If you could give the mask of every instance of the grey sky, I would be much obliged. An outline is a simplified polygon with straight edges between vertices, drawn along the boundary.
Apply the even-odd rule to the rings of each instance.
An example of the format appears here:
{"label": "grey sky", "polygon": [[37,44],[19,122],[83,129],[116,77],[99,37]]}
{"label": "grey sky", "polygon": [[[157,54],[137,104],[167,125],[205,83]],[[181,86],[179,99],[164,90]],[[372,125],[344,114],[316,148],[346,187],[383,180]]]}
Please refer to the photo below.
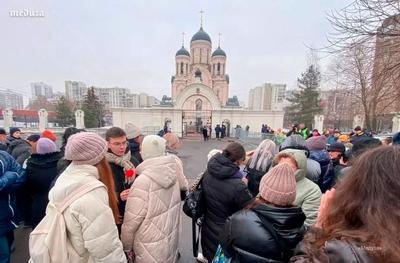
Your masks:
{"label": "grey sky", "polygon": [[[318,47],[326,43],[326,35],[331,29],[325,17],[325,12],[344,7],[350,0],[310,0],[208,1],[181,1],[91,0],[48,1],[29,0],[21,1],[1,0],[0,5],[0,87],[15,90],[25,94],[30,94],[29,82],[42,81],[51,84],[55,90],[64,91],[64,80],[81,80],[89,85],[126,87],[135,92],[145,92],[160,97],[164,94],[170,95],[170,78],[174,71],[174,55],[181,45],[181,33],[186,32],[185,47],[189,46],[190,38],[200,28],[199,10],[204,9],[204,29],[211,36],[214,49],[218,43],[218,32],[222,32],[221,47],[227,52],[227,72],[230,76],[230,96],[235,95],[247,103],[248,90],[265,82],[286,83],[291,88],[306,65],[306,44]],[[25,9],[35,11],[44,11],[45,18],[11,17],[8,11]]]}

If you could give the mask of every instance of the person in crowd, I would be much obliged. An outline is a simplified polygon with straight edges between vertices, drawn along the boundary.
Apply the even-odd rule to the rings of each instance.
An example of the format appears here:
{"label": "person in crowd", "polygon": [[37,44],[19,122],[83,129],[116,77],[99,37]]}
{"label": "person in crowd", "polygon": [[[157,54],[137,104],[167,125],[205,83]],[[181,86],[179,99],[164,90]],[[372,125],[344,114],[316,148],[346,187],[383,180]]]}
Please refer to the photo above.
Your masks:
{"label": "person in crowd", "polygon": [[66,224],[67,234],[72,249],[79,255],[83,262],[126,262],[126,257],[119,239],[116,223],[120,222],[117,200],[114,189],[114,183],[110,167],[105,157],[108,148],[105,140],[95,133],[89,132],[80,132],[69,137],[65,150],[65,158],[72,161],[71,165],[62,173],[49,193],[49,202],[56,205],[61,203],[74,191],[88,183],[99,181],[106,187],[99,187],[91,191],[80,197],[75,201],[64,211],[63,216]]}
{"label": "person in crowd", "polygon": [[208,137],[208,130],[206,126],[203,126],[201,130],[202,130],[203,137],[204,141],[207,141]]}
{"label": "person in crowd", "polygon": [[318,130],[319,129],[314,129],[313,128],[312,133],[309,134],[308,138],[321,136],[321,135]]}
{"label": "person in crowd", "polygon": [[63,135],[62,138],[62,145],[60,149],[60,153],[59,154],[61,158],[59,160],[57,164],[57,175],[53,180],[49,188],[50,189],[54,186],[56,181],[61,174],[71,163],[73,161],[65,159],[65,148],[67,144],[69,138],[73,135],[80,132],[85,132],[85,130],[81,129],[77,129],[73,127],[70,127],[65,130]]}
{"label": "person in crowd", "polygon": [[144,137],[141,129],[129,121],[125,126],[125,132],[126,132],[129,145],[128,146],[130,150],[132,158],[132,162],[135,166],[137,166],[144,161],[143,160],[140,153],[140,146],[142,142]]}
{"label": "person in crowd", "polygon": [[[296,123],[292,125],[292,129],[285,135],[288,137],[289,137],[296,134],[301,135],[302,135],[299,131],[299,127],[298,129],[299,125]],[[267,127],[266,128],[267,130]]]}
{"label": "person in crowd", "polygon": [[180,142],[179,137],[175,134],[171,132],[167,133],[162,137],[166,140],[166,149],[167,153],[175,154],[176,155],[178,153],[177,150],[180,146]]}
{"label": "person in crowd", "polygon": [[308,138],[309,134],[309,130],[304,123],[300,123],[298,127],[298,130],[300,134],[301,134],[305,141]]}
{"label": "person in crowd", "polygon": [[342,143],[344,144],[349,143],[349,136],[345,134],[341,134],[338,138],[337,142]]}
{"label": "person in crowd", "polygon": [[364,137],[368,137],[365,133],[363,129],[359,126],[356,126],[354,129],[354,134],[351,136],[350,141],[350,142],[354,144],[357,140]]}
{"label": "person in crowd", "polygon": [[398,132],[394,134],[392,140],[392,145],[400,145],[400,132]]}
{"label": "person in crowd", "polygon": [[209,161],[201,183],[206,204],[203,225],[201,232],[201,243],[203,255],[211,262],[217,249],[219,242],[219,237],[226,219],[234,213],[246,207],[253,199],[253,197],[245,184],[242,180],[242,174],[238,166],[242,165],[246,157],[246,153],[242,145],[235,143],[230,143],[222,152],[214,155]]}
{"label": "person in crowd", "polygon": [[333,169],[331,173],[333,172],[333,176],[328,177],[333,179],[329,182],[323,182],[331,187],[329,187],[329,188],[333,187],[338,181],[341,174],[341,170],[347,166],[347,158],[345,155],[346,150],[344,145],[341,143],[337,142],[328,146],[327,150],[328,152],[333,165]]}
{"label": "person in crowd", "polygon": [[221,138],[225,138],[227,136],[226,132],[226,128],[227,129],[225,125],[223,124],[221,127]]}
{"label": "person in crowd", "polygon": [[19,164],[22,165],[26,159],[30,156],[32,152],[32,148],[30,144],[25,140],[24,141],[21,137],[21,130],[18,128],[10,128],[10,132],[8,137],[7,138],[8,151]]}
{"label": "person in crowd", "polygon": [[392,145],[393,137],[389,136],[381,140],[382,144],[383,145],[387,146]]}
{"label": "person in crowd", "polygon": [[215,128],[216,137],[219,141],[220,140],[221,130],[221,128],[219,124],[217,124]]}
{"label": "person in crowd", "polygon": [[333,176],[332,172],[333,168],[333,165],[330,159],[329,154],[326,150],[326,144],[327,144],[325,136],[321,136],[317,137],[312,137],[306,140],[306,147],[310,150],[310,154],[309,158],[318,162],[321,168],[321,172],[320,176],[318,180],[318,184],[322,192],[325,192],[329,187],[328,182],[332,182],[333,178],[328,178]]}
{"label": "person in crowd", "polygon": [[295,149],[302,150],[305,154],[307,157],[307,167],[306,178],[307,178],[317,184],[321,174],[321,169],[320,164],[316,161],[310,158],[309,159],[310,152],[308,148],[306,146],[306,142],[301,135],[297,134],[294,134],[294,135],[287,137],[284,142],[280,145],[280,149],[278,150],[282,151],[286,149]]}
{"label": "person in crowd", "polygon": [[27,176],[27,180],[24,188],[32,201],[30,205],[30,217],[32,225],[34,229],[44,217],[48,201],[48,195],[51,183],[57,175],[57,164],[61,157],[60,152],[57,151],[57,147],[53,141],[47,138],[40,138],[37,143],[37,153],[32,154],[30,158],[27,161],[27,166],[26,170]]}
{"label": "person in crowd", "polygon": [[211,124],[209,124],[207,125],[208,133],[208,139],[211,140],[212,138],[212,129]]}
{"label": "person in crowd", "polygon": [[5,151],[7,151],[8,148],[7,143],[7,134],[4,128],[0,128],[0,150]]}
{"label": "person in crowd", "polygon": [[17,208],[16,207],[14,195],[17,188],[21,186],[26,181],[26,174],[24,169],[13,159],[11,155],[4,151],[0,151],[0,222],[0,262],[10,262],[11,247],[14,237],[13,231],[19,223],[15,212]]}
{"label": "person in crowd", "polygon": [[257,196],[259,192],[259,185],[262,177],[266,174],[270,167],[277,150],[276,144],[272,140],[266,139],[260,143],[253,153],[251,158],[248,162],[248,164],[246,167],[247,172],[248,188],[253,196]]}
{"label": "person in crowd", "polygon": [[304,239],[299,245],[291,262],[400,262],[400,240],[397,233],[400,233],[400,204],[399,200],[400,184],[398,178],[400,171],[400,147],[383,146],[364,152],[354,163],[347,176],[341,181],[337,189],[326,194],[321,202],[321,209],[318,216],[318,227],[313,228],[306,234]]}
{"label": "person in crowd", "polygon": [[293,205],[301,207],[306,217],[305,223],[304,224],[308,227],[312,226],[316,221],[320,204],[321,192],[317,184],[314,183],[310,180],[305,177],[307,168],[307,158],[302,150],[290,149],[286,149],[275,156],[273,163],[273,167],[274,166],[281,163],[287,163],[296,170],[295,174],[296,184],[296,198]]}
{"label": "person in crowd", "polygon": [[[221,237],[221,246],[226,257],[231,258],[231,263],[248,262],[287,262],[293,254],[294,249],[303,238],[305,230],[304,224],[305,216],[300,207],[293,206],[296,196],[296,183],[293,169],[288,164],[284,163],[274,167],[262,178],[260,186],[260,196],[244,209],[232,215],[226,222]],[[280,242],[276,240],[276,235],[286,247],[281,247]]]}
{"label": "person in crowd", "polygon": [[36,134],[31,134],[31,135],[27,137],[26,141],[28,142],[31,147],[31,154],[36,153],[37,151],[37,143],[40,138],[40,135]]}
{"label": "person in crowd", "polygon": [[57,137],[56,136],[51,130],[47,129],[43,131],[40,135],[41,138],[47,138],[53,141],[54,142],[58,141],[57,140]]}
{"label": "person in crowd", "polygon": [[335,143],[337,139],[335,136],[335,131],[333,129],[329,128],[327,131],[326,142],[328,145],[331,144]]}
{"label": "person in crowd", "polygon": [[140,175],[133,184],[129,193],[122,229],[121,237],[123,245],[125,251],[129,252],[130,257],[135,259],[136,263],[176,262],[178,258],[178,248],[181,202],[180,191],[187,191],[188,187],[187,181],[183,173],[183,169],[181,161],[175,155],[166,155],[166,141],[161,137],[154,135],[148,135],[143,139],[141,152],[144,160],[136,169],[137,173]]}
{"label": "person in crowd", "polygon": [[[126,175],[135,169],[132,156],[130,151],[128,145],[126,134],[124,130],[118,127],[112,127],[106,131],[106,135],[105,136],[108,143],[108,150],[106,154],[106,158],[111,168],[112,174],[114,179],[115,193],[117,194],[118,202],[119,213],[122,218],[121,223],[125,212],[126,199],[127,200],[129,193],[130,185],[134,178],[128,182]],[[119,233],[120,233],[121,225],[120,223],[118,226]]]}

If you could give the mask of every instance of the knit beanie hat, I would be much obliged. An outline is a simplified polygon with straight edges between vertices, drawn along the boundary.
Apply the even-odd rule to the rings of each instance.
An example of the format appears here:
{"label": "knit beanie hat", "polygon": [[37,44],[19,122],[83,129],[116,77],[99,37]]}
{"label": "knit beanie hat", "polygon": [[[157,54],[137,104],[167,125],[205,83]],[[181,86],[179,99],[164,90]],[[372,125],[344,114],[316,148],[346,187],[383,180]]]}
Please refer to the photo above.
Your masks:
{"label": "knit beanie hat", "polygon": [[282,163],[274,167],[266,174],[262,178],[260,184],[259,191],[262,198],[267,201],[275,205],[284,206],[289,206],[293,204],[295,200],[296,196],[296,182],[293,169],[286,163]]}
{"label": "knit beanie hat", "polygon": [[0,135],[7,135],[7,133],[4,128],[0,128]]}
{"label": "knit beanie hat", "polygon": [[148,135],[144,137],[141,147],[141,153],[143,160],[158,157],[165,155],[166,149],[166,140],[163,138],[159,136],[155,135]]}
{"label": "knit beanie hat", "polygon": [[57,151],[57,147],[55,143],[51,140],[47,138],[40,138],[37,142],[37,146],[36,150],[38,154],[43,154],[52,153]]}
{"label": "knit beanie hat", "polygon": [[28,136],[26,140],[32,142],[38,142],[39,138],[40,140],[40,135],[36,134],[31,134],[33,135]]}
{"label": "knit beanie hat", "polygon": [[125,126],[125,132],[128,140],[135,138],[141,135],[142,133],[141,129],[132,123],[133,122],[128,122]]}
{"label": "knit beanie hat", "polygon": [[326,145],[327,141],[325,136],[318,136],[316,137],[310,137],[310,138],[306,140],[306,144],[307,148],[311,151],[315,151],[322,150],[326,149]]}
{"label": "knit beanie hat", "polygon": [[73,161],[73,163],[80,165],[86,164],[91,165],[95,165],[103,159],[108,148],[107,143],[102,137],[95,133],[89,132],[80,132],[69,137],[67,144],[65,148],[65,159]]}
{"label": "knit beanie hat", "polygon": [[21,132],[21,130],[20,129],[15,127],[11,127],[10,129],[10,133],[9,133],[12,137],[14,133],[18,131]]}
{"label": "knit beanie hat", "polygon": [[57,139],[57,138],[54,133],[50,130],[45,130],[41,133],[40,137],[41,135],[41,138],[47,138],[53,141],[54,143]]}

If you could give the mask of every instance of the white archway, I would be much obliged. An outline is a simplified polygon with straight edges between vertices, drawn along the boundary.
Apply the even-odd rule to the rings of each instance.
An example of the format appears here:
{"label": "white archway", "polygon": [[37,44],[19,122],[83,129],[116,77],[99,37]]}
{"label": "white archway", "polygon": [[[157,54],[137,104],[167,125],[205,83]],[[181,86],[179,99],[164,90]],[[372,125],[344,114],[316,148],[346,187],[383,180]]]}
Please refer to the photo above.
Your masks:
{"label": "white archway", "polygon": [[220,110],[221,108],[221,104],[218,98],[211,89],[207,86],[199,83],[195,83],[188,86],[179,94],[174,103],[174,108],[177,109],[183,109],[183,106],[186,100],[191,97],[195,95],[202,96],[209,100],[211,102],[212,110]]}

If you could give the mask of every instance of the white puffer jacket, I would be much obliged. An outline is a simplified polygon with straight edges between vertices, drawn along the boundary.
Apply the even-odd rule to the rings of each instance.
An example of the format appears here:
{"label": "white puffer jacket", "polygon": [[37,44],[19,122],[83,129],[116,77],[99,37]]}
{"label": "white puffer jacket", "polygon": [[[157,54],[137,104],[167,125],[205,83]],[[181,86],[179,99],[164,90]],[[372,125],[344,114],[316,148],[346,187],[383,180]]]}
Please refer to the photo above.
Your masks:
{"label": "white puffer jacket", "polygon": [[160,263],[158,262],[172,263],[177,261],[179,230],[181,205],[180,190],[187,190],[187,181],[183,174],[182,162],[175,155],[169,155],[156,158],[147,159],[138,166],[136,170],[139,175],[132,185],[126,205],[124,221],[122,227],[121,238],[125,251],[134,251],[136,255],[136,259],[135,263]]}
{"label": "white puffer jacket", "polygon": [[[81,197],[71,204],[63,213],[68,233],[69,240],[73,248],[81,257],[81,262],[126,262],[126,258],[120,241],[118,236],[118,232],[111,209],[109,205],[107,192],[105,188],[97,188]],[[72,163],[60,176],[57,180],[55,185],[49,193],[49,198],[50,202],[61,203],[68,195],[81,186],[93,180],[98,180],[99,175],[96,167],[89,165],[76,165]]]}

